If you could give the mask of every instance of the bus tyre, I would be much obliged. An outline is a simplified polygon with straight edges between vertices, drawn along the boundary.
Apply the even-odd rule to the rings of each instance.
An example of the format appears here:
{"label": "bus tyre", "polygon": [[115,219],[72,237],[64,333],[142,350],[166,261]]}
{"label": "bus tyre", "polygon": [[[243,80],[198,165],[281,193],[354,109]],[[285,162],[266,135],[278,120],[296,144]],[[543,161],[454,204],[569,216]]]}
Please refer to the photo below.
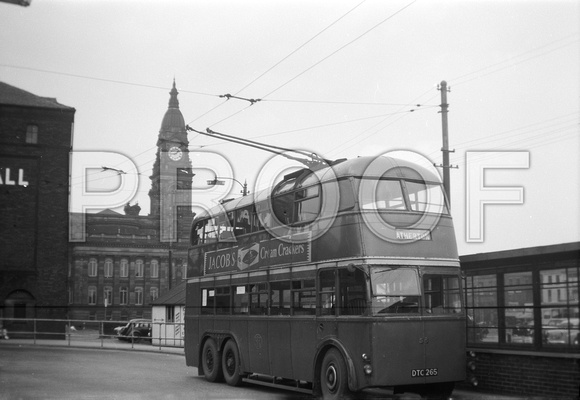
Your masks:
{"label": "bus tyre", "polygon": [[240,360],[238,348],[234,340],[228,340],[225,345],[222,355],[222,363],[223,375],[225,379],[227,384],[233,386],[238,386],[242,382],[242,378],[240,370]]}
{"label": "bus tyre", "polygon": [[205,342],[203,346],[201,363],[202,371],[207,381],[212,382],[216,382],[221,381],[223,377],[222,373],[221,362],[221,357],[218,350],[216,343],[213,338],[208,338]]}
{"label": "bus tyre", "polygon": [[352,397],[348,387],[348,376],[346,364],[340,352],[335,348],[331,348],[325,355],[321,366],[320,377],[320,384],[323,399],[348,399]]}

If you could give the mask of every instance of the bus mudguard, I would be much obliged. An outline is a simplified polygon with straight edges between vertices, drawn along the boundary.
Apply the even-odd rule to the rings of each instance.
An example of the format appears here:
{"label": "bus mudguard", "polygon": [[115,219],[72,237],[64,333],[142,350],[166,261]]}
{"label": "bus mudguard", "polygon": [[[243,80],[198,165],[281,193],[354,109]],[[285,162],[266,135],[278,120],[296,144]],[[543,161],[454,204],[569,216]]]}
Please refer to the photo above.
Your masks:
{"label": "bus mudguard", "polygon": [[317,381],[323,358],[326,351],[333,347],[339,350],[346,364],[348,372],[348,382],[349,390],[356,393],[359,389],[358,381],[356,376],[354,363],[351,356],[341,342],[336,337],[330,337],[322,340],[318,345],[316,351],[316,355],[314,358],[314,367],[315,377],[314,381]]}

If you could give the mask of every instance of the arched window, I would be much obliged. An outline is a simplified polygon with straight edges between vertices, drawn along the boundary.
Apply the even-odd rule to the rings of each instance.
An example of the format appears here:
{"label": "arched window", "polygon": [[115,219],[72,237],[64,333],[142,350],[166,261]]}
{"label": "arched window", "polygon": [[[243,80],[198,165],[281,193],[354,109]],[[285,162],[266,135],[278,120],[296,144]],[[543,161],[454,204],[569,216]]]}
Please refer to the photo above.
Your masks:
{"label": "arched window", "polygon": [[95,286],[89,286],[88,291],[88,304],[91,305],[96,305],[97,303],[97,290]]}
{"label": "arched window", "polygon": [[138,305],[143,305],[143,288],[141,287],[136,287],[135,290],[135,304]]}
{"label": "arched window", "polygon": [[144,275],[144,265],[143,260],[139,259],[135,261],[135,277],[143,277]]}
{"label": "arched window", "polygon": [[113,303],[113,291],[112,287],[108,286],[107,285],[104,289],[104,299],[105,303],[107,306],[111,306]]}
{"label": "arched window", "polygon": [[104,269],[104,273],[105,277],[112,277],[113,275],[113,260],[108,258],[105,260]]}
{"label": "arched window", "polygon": [[151,287],[150,290],[150,301],[153,301],[157,299],[158,297],[158,288],[154,287]]}
{"label": "arched window", "polygon": [[128,301],[128,291],[127,287],[121,287],[120,290],[120,298],[119,303],[122,305],[126,305]]}
{"label": "arched window", "polygon": [[121,259],[120,264],[120,277],[128,277],[129,269],[129,263],[127,259]]}
{"label": "arched window", "polygon": [[158,278],[159,276],[159,264],[157,260],[151,260],[151,278]]}
{"label": "arched window", "polygon": [[96,277],[97,275],[97,271],[98,263],[96,258],[92,258],[89,260],[88,267],[88,275],[91,277]]}

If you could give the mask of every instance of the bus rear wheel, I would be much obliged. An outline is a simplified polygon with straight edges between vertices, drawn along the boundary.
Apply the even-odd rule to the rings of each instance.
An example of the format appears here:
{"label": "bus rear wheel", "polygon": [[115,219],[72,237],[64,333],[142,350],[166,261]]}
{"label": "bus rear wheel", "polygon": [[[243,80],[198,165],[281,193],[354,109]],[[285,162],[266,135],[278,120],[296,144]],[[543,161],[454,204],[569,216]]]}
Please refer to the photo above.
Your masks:
{"label": "bus rear wheel", "polygon": [[216,382],[221,381],[223,377],[222,373],[221,360],[221,356],[219,353],[215,340],[210,338],[205,341],[203,346],[202,353],[202,358],[201,363],[202,371],[207,381],[212,382]]}
{"label": "bus rear wheel", "polygon": [[340,352],[336,348],[332,348],[324,355],[320,373],[320,382],[323,399],[346,399],[351,398],[352,395],[348,387],[348,377],[346,364]]}
{"label": "bus rear wheel", "polygon": [[238,347],[234,340],[228,340],[225,345],[222,355],[222,361],[223,375],[225,379],[227,384],[233,386],[238,386],[242,382],[242,378],[240,370],[240,360]]}

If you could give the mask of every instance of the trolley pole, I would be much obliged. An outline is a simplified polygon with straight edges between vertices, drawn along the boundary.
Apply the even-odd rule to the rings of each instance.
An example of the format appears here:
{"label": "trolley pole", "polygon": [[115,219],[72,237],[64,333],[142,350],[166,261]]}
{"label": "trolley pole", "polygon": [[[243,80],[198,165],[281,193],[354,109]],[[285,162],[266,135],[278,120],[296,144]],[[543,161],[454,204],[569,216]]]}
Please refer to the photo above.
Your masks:
{"label": "trolley pole", "polygon": [[451,201],[450,178],[450,168],[458,168],[449,164],[449,153],[455,151],[449,149],[448,132],[448,112],[447,93],[449,90],[447,87],[447,82],[443,80],[438,87],[441,92],[441,105],[442,125],[443,147],[441,148],[443,159],[443,165],[434,165],[443,168],[443,181],[444,189],[450,206]]}

